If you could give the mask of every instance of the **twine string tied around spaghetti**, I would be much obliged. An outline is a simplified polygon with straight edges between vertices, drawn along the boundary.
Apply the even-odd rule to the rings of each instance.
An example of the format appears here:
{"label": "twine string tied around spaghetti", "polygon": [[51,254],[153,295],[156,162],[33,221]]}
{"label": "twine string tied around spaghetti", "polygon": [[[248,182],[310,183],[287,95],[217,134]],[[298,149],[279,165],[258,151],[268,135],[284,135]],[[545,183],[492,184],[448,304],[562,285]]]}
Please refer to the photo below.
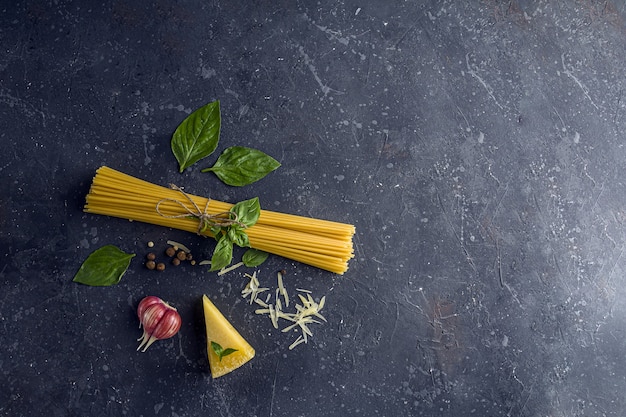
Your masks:
{"label": "twine string tied around spaghetti", "polygon": [[[208,198],[203,211],[201,210],[197,203],[184,191],[182,187],[179,187],[174,184],[170,184],[170,188],[181,193],[188,204],[183,201],[172,198],[165,198],[158,201],[156,205],[156,212],[161,216],[167,218],[188,218],[190,217],[197,218],[199,222],[196,233],[201,236],[207,229],[215,227],[228,227],[236,224],[245,229],[247,226],[237,220],[237,213],[227,211],[211,214],[208,211],[210,200]],[[163,202],[171,202],[176,204],[182,208],[187,213],[175,215],[169,215],[162,212],[160,207]]]}

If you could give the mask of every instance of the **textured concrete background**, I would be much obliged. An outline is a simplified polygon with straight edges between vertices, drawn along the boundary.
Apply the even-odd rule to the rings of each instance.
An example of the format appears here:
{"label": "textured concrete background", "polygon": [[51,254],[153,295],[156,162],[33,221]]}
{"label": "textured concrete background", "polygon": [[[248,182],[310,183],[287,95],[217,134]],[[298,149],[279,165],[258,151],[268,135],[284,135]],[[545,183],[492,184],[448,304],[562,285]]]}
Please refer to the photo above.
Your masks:
{"label": "textured concrete background", "polygon": [[[274,1],[188,2],[15,2],[0,7],[0,173],[0,286],[0,411],[1,415],[222,416],[623,416],[626,411],[625,277],[626,186],[624,172],[626,9],[623,1]],[[288,289],[308,288],[318,297],[326,295],[325,324],[315,327],[312,341],[289,352],[290,335],[277,331],[240,298],[244,269],[219,277],[205,269],[186,266],[157,275],[140,265],[150,239],[162,250],[168,238],[186,243],[199,256],[210,254],[211,242],[183,232],[81,212],[94,171],[103,164],[161,185],[175,182],[193,193],[233,202],[259,196],[263,208],[356,224],[355,257],[342,277],[273,256],[258,269],[261,280],[272,283],[275,271],[285,268]],[[214,99],[222,103],[222,134],[218,152],[231,145],[253,146],[275,156],[283,166],[260,182],[236,190],[199,171],[213,163],[217,154],[181,174],[168,144],[174,129],[191,111]],[[206,292],[257,350],[257,358],[237,372],[213,382],[208,374],[200,298]],[[134,310],[141,297],[151,294],[167,299],[179,309],[184,321],[180,334],[141,353],[135,351],[140,332]],[[138,255],[119,286],[93,289],[70,281],[88,253],[108,243]]]}

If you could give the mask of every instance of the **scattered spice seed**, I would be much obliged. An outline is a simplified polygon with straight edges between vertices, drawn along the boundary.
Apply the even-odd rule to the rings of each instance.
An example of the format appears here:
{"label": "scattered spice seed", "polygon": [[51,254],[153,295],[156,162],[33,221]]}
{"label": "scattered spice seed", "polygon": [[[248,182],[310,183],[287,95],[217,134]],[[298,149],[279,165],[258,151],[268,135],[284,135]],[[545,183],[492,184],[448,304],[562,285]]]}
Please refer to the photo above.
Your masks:
{"label": "scattered spice seed", "polygon": [[175,256],[176,253],[176,249],[173,247],[168,247],[165,252],[168,257],[172,257]]}
{"label": "scattered spice seed", "polygon": [[150,241],[147,243],[148,248],[149,247],[150,248],[154,247],[154,242]]}
{"label": "scattered spice seed", "polygon": [[176,266],[180,265],[180,261],[181,262],[179,258],[174,258],[172,259],[172,263],[175,267]]}
{"label": "scattered spice seed", "polygon": [[176,257],[178,260],[182,261],[187,259],[187,254],[183,251],[182,250],[177,252]]}
{"label": "scattered spice seed", "polygon": [[192,254],[191,253],[187,253],[186,255],[186,259],[187,261],[191,261],[193,258]]}
{"label": "scattered spice seed", "polygon": [[164,271],[165,269],[165,264],[161,262],[157,264],[156,265],[156,269],[159,271]]}
{"label": "scattered spice seed", "polygon": [[154,260],[148,260],[145,264],[146,268],[150,270],[154,270],[156,266],[156,264]]}
{"label": "scattered spice seed", "polygon": [[153,253],[151,252],[146,255],[147,260],[152,261],[154,261],[156,259],[156,255]]}

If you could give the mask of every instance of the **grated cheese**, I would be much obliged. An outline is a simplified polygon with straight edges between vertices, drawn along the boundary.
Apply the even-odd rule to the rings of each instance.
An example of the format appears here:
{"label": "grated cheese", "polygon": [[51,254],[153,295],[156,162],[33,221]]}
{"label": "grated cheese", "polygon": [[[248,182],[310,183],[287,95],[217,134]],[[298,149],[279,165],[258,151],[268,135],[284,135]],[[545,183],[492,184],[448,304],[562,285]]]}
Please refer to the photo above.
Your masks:
{"label": "grated cheese", "polygon": [[189,248],[182,244],[178,242],[170,240],[168,240],[167,243],[168,244],[178,249],[180,249],[187,253],[189,253],[191,252]]}
{"label": "grated cheese", "polygon": [[256,270],[252,275],[248,274],[244,274],[245,277],[249,278],[249,281],[246,286],[242,291],[242,295],[245,299],[250,295],[250,299],[249,303],[251,304],[257,300],[257,296],[261,293],[269,290],[269,288],[259,287],[259,282],[256,276]]}
{"label": "grated cheese", "polygon": [[[320,313],[325,304],[325,296],[322,297],[319,302],[316,302],[312,295],[311,291],[303,289],[297,289],[301,294],[297,294],[300,302],[294,305],[295,312],[292,313],[283,311],[283,307],[289,306],[289,296],[282,279],[282,273],[278,272],[278,287],[271,293],[269,288],[261,287],[255,271],[252,275],[248,274],[244,274],[249,280],[241,293],[244,298],[250,297],[250,304],[255,303],[261,307],[255,310],[255,314],[268,316],[274,328],[279,329],[280,325],[279,320],[285,320],[291,323],[280,331],[284,333],[292,331],[301,333],[296,340],[289,347],[290,350],[303,343],[308,343],[309,338],[313,336],[313,332],[309,326],[315,324],[320,324],[327,321],[324,316]],[[264,291],[268,291],[265,301],[262,300],[257,296]],[[272,295],[274,295],[274,301],[272,304]]]}
{"label": "grated cheese", "polygon": [[300,336],[289,346],[289,350],[293,350],[294,348],[300,344],[305,342],[305,339],[301,336]]}
{"label": "grated cheese", "polygon": [[219,276],[221,276],[238,268],[244,265],[244,263],[243,262],[239,262],[229,267],[222,268],[217,274]]}
{"label": "grated cheese", "polygon": [[289,305],[289,297],[287,292],[284,286],[283,279],[283,274],[279,271],[277,274],[278,287],[278,291],[283,297],[285,304],[286,307],[290,306]]}
{"label": "grated cheese", "polygon": [[257,298],[253,301],[255,302],[259,305],[263,307],[268,308],[268,304],[261,300]]}

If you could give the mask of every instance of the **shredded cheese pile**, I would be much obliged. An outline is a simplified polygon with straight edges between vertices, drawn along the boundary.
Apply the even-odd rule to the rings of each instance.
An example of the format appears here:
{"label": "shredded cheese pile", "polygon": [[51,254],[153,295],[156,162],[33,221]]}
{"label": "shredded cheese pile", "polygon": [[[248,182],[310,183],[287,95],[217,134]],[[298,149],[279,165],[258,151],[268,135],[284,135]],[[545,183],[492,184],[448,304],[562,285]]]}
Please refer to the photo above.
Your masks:
{"label": "shredded cheese pile", "polygon": [[[301,304],[295,304],[295,312],[285,312],[282,307],[289,307],[290,299],[287,291],[284,286],[282,273],[278,271],[278,284],[274,296],[274,302],[272,302],[272,294],[269,287],[261,287],[256,271],[251,275],[246,273],[244,276],[249,279],[246,285],[242,291],[242,298],[248,298],[250,306],[254,303],[262,307],[254,311],[260,315],[267,314],[271,321],[274,328],[279,329],[279,319],[288,320],[291,324],[283,328],[281,332],[298,331],[301,333],[295,341],[289,346],[289,350],[293,349],[301,343],[308,343],[309,338],[313,336],[313,334],[309,327],[310,324],[320,324],[322,319],[325,323],[326,320],[320,312],[323,308],[325,303],[325,295],[320,299],[319,303],[315,301],[309,290],[296,289],[307,295],[297,294]],[[268,292],[264,300],[258,297],[263,293]]]}

